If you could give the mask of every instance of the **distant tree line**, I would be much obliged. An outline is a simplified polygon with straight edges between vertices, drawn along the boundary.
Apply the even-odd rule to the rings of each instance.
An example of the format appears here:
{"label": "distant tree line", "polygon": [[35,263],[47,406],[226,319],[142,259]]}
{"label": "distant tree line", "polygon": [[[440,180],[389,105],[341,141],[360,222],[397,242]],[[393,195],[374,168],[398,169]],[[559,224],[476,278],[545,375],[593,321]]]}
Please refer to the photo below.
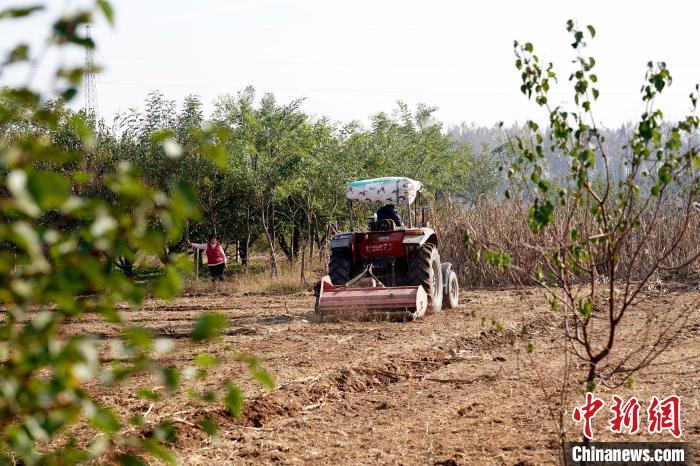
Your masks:
{"label": "distant tree line", "polygon": [[[526,133],[527,127],[490,128],[465,125],[448,128],[434,118],[435,108],[420,104],[414,111],[400,101],[392,112],[374,114],[366,128],[357,121],[341,123],[308,115],[303,109],[303,98],[281,103],[270,93],[257,97],[252,86],[234,94],[225,94],[214,100],[212,113],[205,116],[201,99],[191,94],[179,105],[158,91],[148,93],[142,109],[133,108],[116,116],[113,123],[86,118],[94,127],[94,143],[86,150],[74,123],[77,113],[57,101],[49,105],[60,117],[56,124],[39,126],[29,121],[0,128],[4,137],[45,137],[61,149],[86,152],[78,165],[68,167],[83,194],[109,196],[102,180],[126,160],[139,169],[146,185],[168,192],[176,186],[189,185],[196,193],[203,221],[189,225],[185,235],[198,240],[214,232],[225,246],[236,241],[244,267],[248,266],[248,252],[253,244],[265,244],[272,274],[278,271],[280,250],[289,263],[321,254],[333,233],[348,227],[343,187],[348,180],[387,176],[407,176],[424,182],[428,196],[436,202],[448,198],[468,206],[482,199],[500,200],[507,186],[507,175],[500,169],[518,157],[516,148],[510,147],[505,136]],[[613,175],[624,175],[625,144],[635,128],[625,124],[619,128],[601,130],[611,149],[608,155]],[[550,148],[549,135],[545,134],[545,171],[564,181],[567,171],[566,161]],[[115,264],[127,273],[132,273],[133,256],[128,253]],[[168,245],[165,254],[183,249],[182,241]],[[205,134],[212,144],[200,143]]]}

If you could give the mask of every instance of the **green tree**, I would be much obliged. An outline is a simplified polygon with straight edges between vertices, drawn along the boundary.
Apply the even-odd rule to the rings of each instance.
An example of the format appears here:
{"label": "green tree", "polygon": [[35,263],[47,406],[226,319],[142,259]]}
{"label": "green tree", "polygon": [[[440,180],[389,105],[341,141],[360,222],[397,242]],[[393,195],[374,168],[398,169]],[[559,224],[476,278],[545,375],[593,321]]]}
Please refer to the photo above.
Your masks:
{"label": "green tree", "polygon": [[293,178],[305,153],[308,152],[307,117],[300,109],[302,100],[298,99],[283,105],[278,104],[272,94],[264,94],[258,107],[254,107],[254,90],[250,86],[236,97],[224,96],[217,101],[213,121],[232,131],[232,145],[229,145],[231,164],[235,172],[243,181],[242,185],[251,188],[246,214],[248,219],[251,215],[256,215],[266,239],[270,258],[271,274],[277,275],[277,259],[275,251],[277,242],[279,203],[285,182]]}
{"label": "green tree", "polygon": [[381,112],[373,117],[371,127],[360,153],[352,155],[354,159],[368,176],[406,176],[423,182],[428,191],[438,196],[450,193],[455,194],[464,194],[471,164],[471,152],[468,147],[453,141],[443,130],[442,125],[432,117],[437,108],[419,104],[414,114],[404,103],[399,102],[393,117]]}

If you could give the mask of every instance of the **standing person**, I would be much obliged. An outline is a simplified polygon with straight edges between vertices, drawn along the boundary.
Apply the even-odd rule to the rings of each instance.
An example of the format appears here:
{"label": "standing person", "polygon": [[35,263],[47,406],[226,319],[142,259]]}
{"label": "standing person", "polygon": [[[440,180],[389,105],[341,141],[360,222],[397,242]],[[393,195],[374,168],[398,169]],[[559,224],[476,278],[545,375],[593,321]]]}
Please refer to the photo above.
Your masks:
{"label": "standing person", "polygon": [[212,278],[212,281],[219,281],[223,282],[223,276],[227,261],[225,253],[220,243],[218,243],[216,236],[214,234],[210,235],[208,243],[192,243],[187,239],[187,245],[196,249],[206,251],[209,272]]}

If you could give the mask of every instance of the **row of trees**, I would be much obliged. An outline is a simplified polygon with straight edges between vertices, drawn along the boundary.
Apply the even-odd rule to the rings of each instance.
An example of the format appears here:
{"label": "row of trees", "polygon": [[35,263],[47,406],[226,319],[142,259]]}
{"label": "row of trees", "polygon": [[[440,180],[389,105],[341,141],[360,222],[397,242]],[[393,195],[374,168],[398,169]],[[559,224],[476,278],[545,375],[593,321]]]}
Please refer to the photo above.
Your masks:
{"label": "row of trees", "polygon": [[[470,204],[479,199],[499,199],[506,188],[515,187],[498,168],[512,162],[519,150],[507,144],[504,135],[517,136],[528,133],[528,127],[488,128],[463,125],[446,129],[434,117],[435,108],[420,104],[414,111],[400,101],[393,112],[373,115],[368,128],[355,121],[344,124],[310,116],[303,111],[303,98],[280,104],[271,93],[258,98],[251,86],[237,93],[222,95],[213,104],[212,114],[205,115],[202,100],[191,94],[180,105],[156,91],[147,96],[142,110],[133,108],[117,116],[112,125],[87,117],[88,124],[94,127],[94,143],[86,150],[81,143],[80,129],[75,126],[77,114],[58,101],[49,106],[60,118],[55,126],[15,123],[0,129],[6,137],[42,136],[64,150],[83,152],[80,164],[67,167],[87,194],[107,197],[102,180],[125,160],[139,168],[148,185],[166,192],[187,183],[196,191],[203,221],[189,224],[185,235],[196,239],[214,233],[227,245],[236,241],[245,268],[248,264],[248,251],[253,244],[264,244],[269,254],[270,269],[275,275],[279,262],[276,251],[282,251],[290,264],[300,260],[303,279],[306,259],[322,252],[332,233],[347,226],[343,186],[347,180],[402,174],[422,181],[433,200],[448,197]],[[618,180],[626,174],[627,142],[635,129],[631,124],[599,131],[610,148],[608,155],[609,175]],[[565,183],[567,164],[551,147],[551,133],[543,134],[543,171],[553,180]],[[119,258],[117,265],[131,274],[136,250]],[[167,245],[165,253],[183,250],[181,240]],[[692,146],[699,135],[682,138],[682,146]],[[528,198],[525,187],[515,194]],[[201,144],[203,136],[210,144]],[[597,160],[596,168],[604,165]]]}
{"label": "row of trees", "polygon": [[[433,116],[436,109],[421,104],[413,111],[400,101],[394,112],[374,114],[367,129],[357,122],[341,124],[322,118],[314,118],[304,112],[302,98],[281,104],[271,93],[258,98],[253,88],[249,87],[233,95],[222,95],[215,101],[210,115],[205,115],[202,101],[196,96],[186,97],[180,106],[157,91],[147,96],[143,110],[133,109],[117,116],[113,125],[94,120],[95,142],[85,151],[74,125],[74,112],[55,102],[52,107],[62,116],[56,128],[15,126],[2,129],[5,134],[33,132],[68,150],[85,152],[80,165],[70,166],[73,176],[84,178],[83,189],[92,195],[107,196],[102,179],[125,160],[139,168],[146,183],[165,192],[184,183],[190,184],[196,192],[203,220],[189,225],[186,234],[195,239],[215,233],[225,245],[235,241],[239,243],[243,264],[247,265],[248,250],[255,243],[264,244],[269,252],[271,272],[276,273],[279,263],[276,251],[282,251],[291,264],[320,253],[332,233],[344,227],[346,216],[344,187],[347,180],[393,175],[406,176],[421,180],[432,198],[452,196],[467,200],[486,194],[495,194],[501,183],[496,158],[488,151],[474,156],[469,144],[452,138]],[[134,257],[122,257],[117,264],[129,272]],[[167,252],[181,250],[182,241],[167,245]]]}

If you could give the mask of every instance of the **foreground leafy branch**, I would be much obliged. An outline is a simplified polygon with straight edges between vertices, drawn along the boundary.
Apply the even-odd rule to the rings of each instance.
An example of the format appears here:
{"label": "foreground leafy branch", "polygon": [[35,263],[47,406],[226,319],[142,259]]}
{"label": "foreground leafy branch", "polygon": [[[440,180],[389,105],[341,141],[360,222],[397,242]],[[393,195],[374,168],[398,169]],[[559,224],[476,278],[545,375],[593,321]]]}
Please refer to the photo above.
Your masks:
{"label": "foreground leafy branch", "polygon": [[[163,393],[140,387],[135,395],[156,403],[178,392],[184,379],[204,376],[221,361],[205,354],[196,357],[194,367],[181,369],[159,363],[159,357],[173,350],[172,341],[155,337],[147,329],[131,325],[121,310],[139,308],[148,294],[167,299],[179,293],[189,269],[186,257],[168,251],[167,245],[180,240],[186,220],[200,218],[194,189],[183,182],[160,189],[146,182],[136,166],[118,161],[113,169],[98,176],[83,169],[86,155],[96,148],[94,123],[77,114],[66,121],[61,105],[56,105],[28,86],[3,89],[0,105],[0,353],[0,463],[75,463],[106,455],[125,464],[141,464],[146,453],[173,464],[175,460],[167,446],[177,438],[173,423],[165,419],[154,427],[154,435],[143,434],[144,418],[136,414],[125,419],[90,395],[87,382],[96,382],[109,389],[139,374],[153,374],[162,382]],[[98,0],[92,10],[82,10],[56,21],[47,47],[60,47],[71,44],[92,48],[94,43],[80,33],[98,11],[112,21],[112,9],[106,1]],[[108,348],[96,336],[71,334],[66,325],[87,315],[95,315],[118,328],[119,336],[111,347],[110,364],[101,364],[100,357]],[[158,256],[165,265],[163,275],[147,287],[112,268],[121,257],[135,264],[149,256]],[[222,402],[233,417],[241,413],[242,395],[232,380],[224,380],[218,393],[190,393],[196,400]],[[218,337],[229,323],[222,314],[203,314],[190,334],[194,345]],[[79,68],[57,70],[59,94],[64,101],[72,99],[86,69]],[[72,426],[87,424],[101,433],[88,444],[79,444],[69,436],[59,436]],[[261,383],[271,388],[274,382],[253,357],[240,355],[239,359]],[[200,131],[193,141],[205,155],[213,153],[222,136]],[[66,125],[78,138],[70,149],[45,134]],[[28,46],[18,45],[3,64],[3,69],[30,59]],[[0,19],[20,18],[41,12],[40,7],[0,11]],[[213,435],[216,427],[211,419],[200,419],[201,428]]]}

